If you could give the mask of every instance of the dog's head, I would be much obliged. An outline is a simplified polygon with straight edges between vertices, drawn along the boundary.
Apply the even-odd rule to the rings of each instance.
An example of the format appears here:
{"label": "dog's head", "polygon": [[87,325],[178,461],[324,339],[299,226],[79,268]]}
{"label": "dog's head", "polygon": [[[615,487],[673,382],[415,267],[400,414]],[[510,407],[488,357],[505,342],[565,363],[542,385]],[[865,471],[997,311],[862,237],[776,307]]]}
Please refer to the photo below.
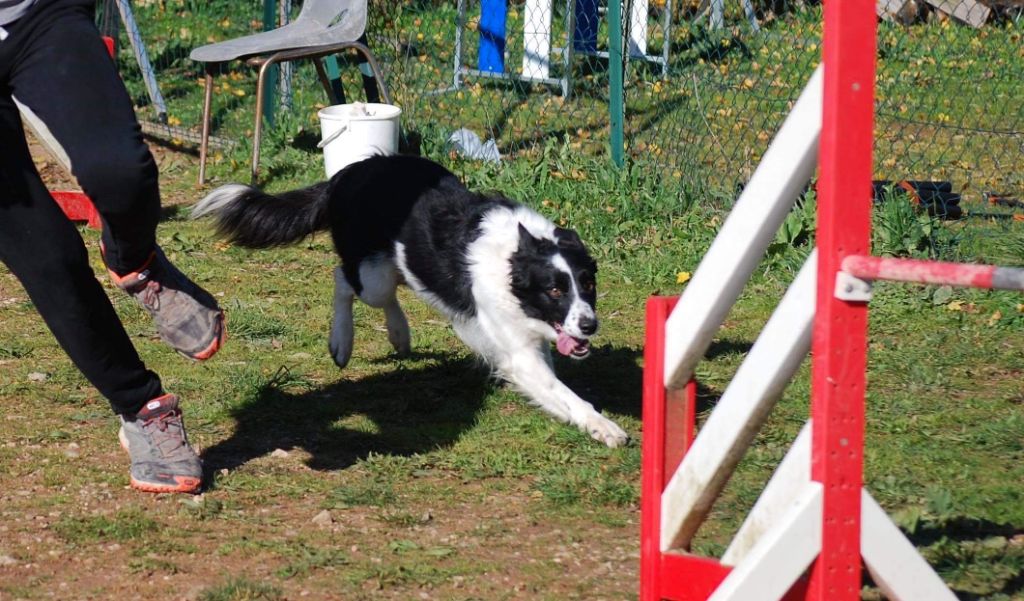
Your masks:
{"label": "dog's head", "polygon": [[512,290],[527,316],[545,323],[551,328],[549,338],[555,341],[559,353],[579,359],[589,355],[589,338],[597,331],[598,325],[596,314],[596,281],[597,265],[575,231],[556,227],[553,239],[534,236],[520,223],[518,248],[511,257]]}

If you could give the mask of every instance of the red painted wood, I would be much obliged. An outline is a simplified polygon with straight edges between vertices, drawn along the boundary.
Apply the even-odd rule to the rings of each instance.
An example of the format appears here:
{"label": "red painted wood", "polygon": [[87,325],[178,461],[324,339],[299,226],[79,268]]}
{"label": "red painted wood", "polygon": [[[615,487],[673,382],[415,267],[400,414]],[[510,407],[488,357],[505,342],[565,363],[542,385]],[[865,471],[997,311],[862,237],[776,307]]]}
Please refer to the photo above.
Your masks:
{"label": "red painted wood", "polygon": [[825,66],[823,112],[819,154],[818,209],[818,291],[812,349],[812,413],[814,420],[812,439],[812,478],[824,485],[822,551],[812,568],[808,598],[817,601],[853,601],[859,599],[861,580],[860,534],[860,492],[862,487],[867,305],[834,299],[835,278],[845,256],[869,254],[870,248],[870,216],[876,32],[876,18],[873,0],[825,0],[824,5],[823,60]]}
{"label": "red painted wood", "polygon": [[854,255],[843,258],[842,270],[859,278],[873,280],[877,279],[910,282],[991,289],[993,285],[993,276],[997,268],[993,266],[945,262]]}
{"label": "red painted wood", "polygon": [[665,448],[662,490],[674,474],[688,449],[692,444],[695,434],[695,399],[696,384],[691,380],[685,388],[677,390],[666,390],[664,394],[665,398],[664,428],[665,432],[664,448]]}
{"label": "red painted wood", "polygon": [[692,379],[682,391],[667,391],[664,387],[664,358],[665,324],[678,299],[674,297],[651,297],[647,301],[643,388],[643,426],[641,492],[641,542],[640,601],[705,601],[731,570],[715,560],[677,553],[660,553],[661,494],[693,441],[695,434],[696,384]]}
{"label": "red painted wood", "polygon": [[[713,559],[679,553],[666,553],[661,555],[660,567],[662,599],[674,601],[706,601],[731,572],[732,568],[724,565]],[[802,576],[780,601],[802,601],[806,596],[809,578]]]}
{"label": "red painted wood", "polygon": [[91,201],[83,192],[77,191],[53,191],[51,195],[67,217],[73,221],[86,221],[89,227],[95,229],[101,229],[101,221],[99,215]]}
{"label": "red painted wood", "polygon": [[673,601],[705,601],[717,588],[732,569],[712,559],[687,554],[673,553],[666,553],[661,555],[660,569],[662,578],[660,599],[669,599]]}
{"label": "red painted wood", "polygon": [[640,571],[640,601],[659,601],[662,597],[662,576],[660,540],[661,496],[665,481],[665,448],[666,402],[663,376],[664,362],[665,322],[675,301],[665,297],[649,297],[646,307],[646,325],[644,357],[642,422],[643,426],[641,480],[641,548]]}

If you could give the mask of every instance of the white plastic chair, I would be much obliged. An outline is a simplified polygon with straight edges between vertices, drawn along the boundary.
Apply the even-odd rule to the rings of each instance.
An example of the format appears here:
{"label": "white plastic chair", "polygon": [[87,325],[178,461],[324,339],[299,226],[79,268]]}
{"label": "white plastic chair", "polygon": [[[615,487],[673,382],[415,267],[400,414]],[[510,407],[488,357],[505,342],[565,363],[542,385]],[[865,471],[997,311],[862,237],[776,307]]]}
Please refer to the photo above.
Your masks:
{"label": "white plastic chair", "polygon": [[332,104],[338,103],[321,61],[322,57],[350,48],[362,54],[372,71],[384,102],[390,104],[391,100],[376,59],[367,45],[359,41],[365,30],[367,19],[367,0],[305,0],[297,18],[288,24],[273,30],[194,48],[189,58],[206,64],[205,88],[199,176],[200,186],[205,182],[205,167],[209,143],[214,66],[233,60],[246,60],[260,65],[257,87],[251,176],[254,183],[257,177],[262,125],[262,116],[266,79],[269,67],[279,62],[305,58],[313,59],[319,78],[325,89]]}

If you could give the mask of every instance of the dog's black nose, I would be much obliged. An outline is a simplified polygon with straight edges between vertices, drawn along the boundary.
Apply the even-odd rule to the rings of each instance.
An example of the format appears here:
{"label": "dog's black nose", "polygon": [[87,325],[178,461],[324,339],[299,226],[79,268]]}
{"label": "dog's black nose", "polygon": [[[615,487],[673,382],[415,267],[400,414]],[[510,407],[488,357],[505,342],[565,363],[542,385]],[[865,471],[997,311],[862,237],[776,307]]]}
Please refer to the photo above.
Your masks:
{"label": "dog's black nose", "polygon": [[592,335],[597,331],[598,323],[595,318],[581,318],[578,322],[578,327],[583,334],[588,336]]}

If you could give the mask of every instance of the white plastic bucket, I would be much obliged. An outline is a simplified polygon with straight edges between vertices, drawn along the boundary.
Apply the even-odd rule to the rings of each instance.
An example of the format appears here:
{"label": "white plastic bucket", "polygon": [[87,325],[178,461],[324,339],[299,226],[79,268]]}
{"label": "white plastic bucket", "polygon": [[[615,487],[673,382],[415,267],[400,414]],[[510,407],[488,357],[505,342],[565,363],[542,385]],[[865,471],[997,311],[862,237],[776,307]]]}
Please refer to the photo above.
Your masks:
{"label": "white plastic bucket", "polygon": [[321,126],[322,138],[318,146],[323,148],[326,174],[328,178],[349,164],[377,154],[395,154],[398,150],[400,108],[393,105],[377,103],[356,103],[327,106],[318,112]]}

